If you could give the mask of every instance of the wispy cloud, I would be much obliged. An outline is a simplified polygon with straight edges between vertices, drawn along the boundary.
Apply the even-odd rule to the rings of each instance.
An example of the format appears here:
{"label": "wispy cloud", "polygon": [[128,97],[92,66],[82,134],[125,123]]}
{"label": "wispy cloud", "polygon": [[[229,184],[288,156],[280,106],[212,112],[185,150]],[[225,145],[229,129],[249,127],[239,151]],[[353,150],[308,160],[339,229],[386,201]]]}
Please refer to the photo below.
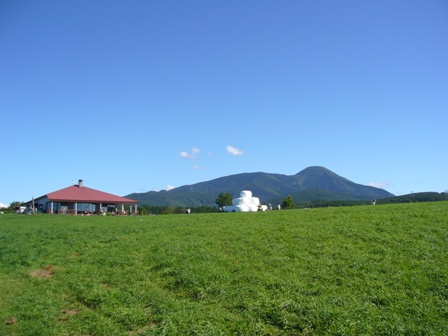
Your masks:
{"label": "wispy cloud", "polygon": [[366,185],[371,186],[376,188],[380,188],[383,189],[389,186],[389,185],[390,184],[385,181],[373,181],[375,182],[370,182]]}
{"label": "wispy cloud", "polygon": [[161,190],[157,188],[154,187],[150,190],[153,192],[159,192],[163,190],[167,191],[171,190],[175,188],[175,186],[168,184],[169,185],[165,185],[167,186]]}
{"label": "wispy cloud", "polygon": [[243,155],[243,151],[242,150],[232,146],[227,146],[226,149],[228,153],[234,156],[241,155]]}
{"label": "wispy cloud", "polygon": [[198,170],[202,169],[202,166],[197,165],[193,165],[192,168],[194,170]]}
{"label": "wispy cloud", "polygon": [[192,148],[191,153],[185,152],[187,151],[183,151],[179,153],[182,158],[187,159],[194,159],[199,154],[200,150],[197,148]]}

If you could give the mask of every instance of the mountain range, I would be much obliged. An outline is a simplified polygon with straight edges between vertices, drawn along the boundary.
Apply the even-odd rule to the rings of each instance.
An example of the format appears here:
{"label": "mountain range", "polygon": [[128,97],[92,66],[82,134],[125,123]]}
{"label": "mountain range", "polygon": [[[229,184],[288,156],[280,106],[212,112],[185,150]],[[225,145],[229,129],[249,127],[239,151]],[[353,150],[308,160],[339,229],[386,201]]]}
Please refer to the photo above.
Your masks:
{"label": "mountain range", "polygon": [[167,191],[151,191],[143,193],[134,193],[124,196],[138,201],[142,204],[157,206],[167,206],[172,205],[185,207],[206,206],[216,206],[215,201],[220,193],[229,193],[234,198],[239,197],[241,190],[250,190],[254,196],[259,198],[262,204],[281,202],[286,196],[291,195],[295,202],[307,202],[319,200],[356,201],[393,197],[394,195],[382,189],[355,183],[338,175],[326,168],[318,166],[311,166],[293,175],[288,175],[260,172],[236,174],[190,185],[181,186]]}

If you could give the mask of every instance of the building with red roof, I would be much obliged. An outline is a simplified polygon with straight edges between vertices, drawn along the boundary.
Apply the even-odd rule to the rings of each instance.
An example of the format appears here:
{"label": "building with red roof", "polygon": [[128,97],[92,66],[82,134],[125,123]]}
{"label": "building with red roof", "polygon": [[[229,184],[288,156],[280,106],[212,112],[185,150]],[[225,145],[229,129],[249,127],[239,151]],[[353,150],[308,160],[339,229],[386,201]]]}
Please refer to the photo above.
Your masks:
{"label": "building with red roof", "polygon": [[[55,213],[64,214],[69,213],[73,214],[84,213],[98,213],[113,212],[124,213],[124,205],[130,205],[130,212],[137,212],[137,201],[127,198],[118,196],[83,186],[83,180],[79,180],[78,184],[49,193],[24,204],[42,212],[53,214]],[[117,211],[117,205],[121,205],[121,210]],[[134,205],[134,211],[131,210]]]}

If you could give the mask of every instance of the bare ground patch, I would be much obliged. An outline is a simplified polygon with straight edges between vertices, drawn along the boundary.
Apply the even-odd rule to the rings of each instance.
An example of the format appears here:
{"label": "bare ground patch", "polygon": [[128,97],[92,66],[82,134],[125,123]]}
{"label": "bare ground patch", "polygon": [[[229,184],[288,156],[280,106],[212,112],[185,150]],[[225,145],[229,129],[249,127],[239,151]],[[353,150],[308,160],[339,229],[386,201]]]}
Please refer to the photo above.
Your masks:
{"label": "bare ground patch", "polygon": [[69,316],[73,316],[79,313],[79,310],[77,309],[69,309],[65,310],[62,310],[61,313]]}
{"label": "bare ground patch", "polygon": [[101,288],[107,290],[112,289],[112,286],[109,284],[105,283],[101,283],[100,286]]}
{"label": "bare ground patch", "polygon": [[126,334],[130,336],[131,336],[143,334],[145,332],[157,326],[156,324],[151,324],[146,326],[145,326],[137,330],[130,331]]}
{"label": "bare ground patch", "polygon": [[8,325],[15,325],[17,321],[17,318],[16,317],[12,317],[8,319],[5,324]]}
{"label": "bare ground patch", "polygon": [[68,309],[60,310],[59,313],[61,314],[58,319],[58,323],[61,324],[63,324],[68,321],[70,317],[74,316],[80,313],[81,310],[79,309],[74,308],[72,309]]}
{"label": "bare ground patch", "polygon": [[55,270],[55,267],[51,265],[48,265],[41,269],[30,271],[30,276],[37,278],[43,279],[47,279],[51,278],[54,274]]}

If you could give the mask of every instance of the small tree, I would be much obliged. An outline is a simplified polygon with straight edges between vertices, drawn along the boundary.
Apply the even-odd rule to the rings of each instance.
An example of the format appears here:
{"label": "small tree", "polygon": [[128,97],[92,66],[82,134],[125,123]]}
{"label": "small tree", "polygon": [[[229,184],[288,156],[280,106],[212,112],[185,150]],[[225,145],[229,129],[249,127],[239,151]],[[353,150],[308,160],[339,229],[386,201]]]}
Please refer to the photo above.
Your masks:
{"label": "small tree", "polygon": [[139,214],[142,215],[148,215],[148,210],[147,206],[143,205],[142,204],[139,208]]}
{"label": "small tree", "polygon": [[176,213],[176,206],[172,205],[168,205],[170,206],[167,206],[163,212],[163,214],[172,214]]}
{"label": "small tree", "polygon": [[14,213],[16,211],[16,207],[20,207],[22,203],[17,201],[15,201],[11,203],[8,208],[4,209],[6,211],[4,212]]}
{"label": "small tree", "polygon": [[292,209],[296,208],[293,198],[289,195],[283,200],[282,208],[283,207],[285,209]]}
{"label": "small tree", "polygon": [[215,201],[216,204],[220,207],[227,206],[231,206],[232,204],[232,196],[228,193],[220,193],[218,197]]}

